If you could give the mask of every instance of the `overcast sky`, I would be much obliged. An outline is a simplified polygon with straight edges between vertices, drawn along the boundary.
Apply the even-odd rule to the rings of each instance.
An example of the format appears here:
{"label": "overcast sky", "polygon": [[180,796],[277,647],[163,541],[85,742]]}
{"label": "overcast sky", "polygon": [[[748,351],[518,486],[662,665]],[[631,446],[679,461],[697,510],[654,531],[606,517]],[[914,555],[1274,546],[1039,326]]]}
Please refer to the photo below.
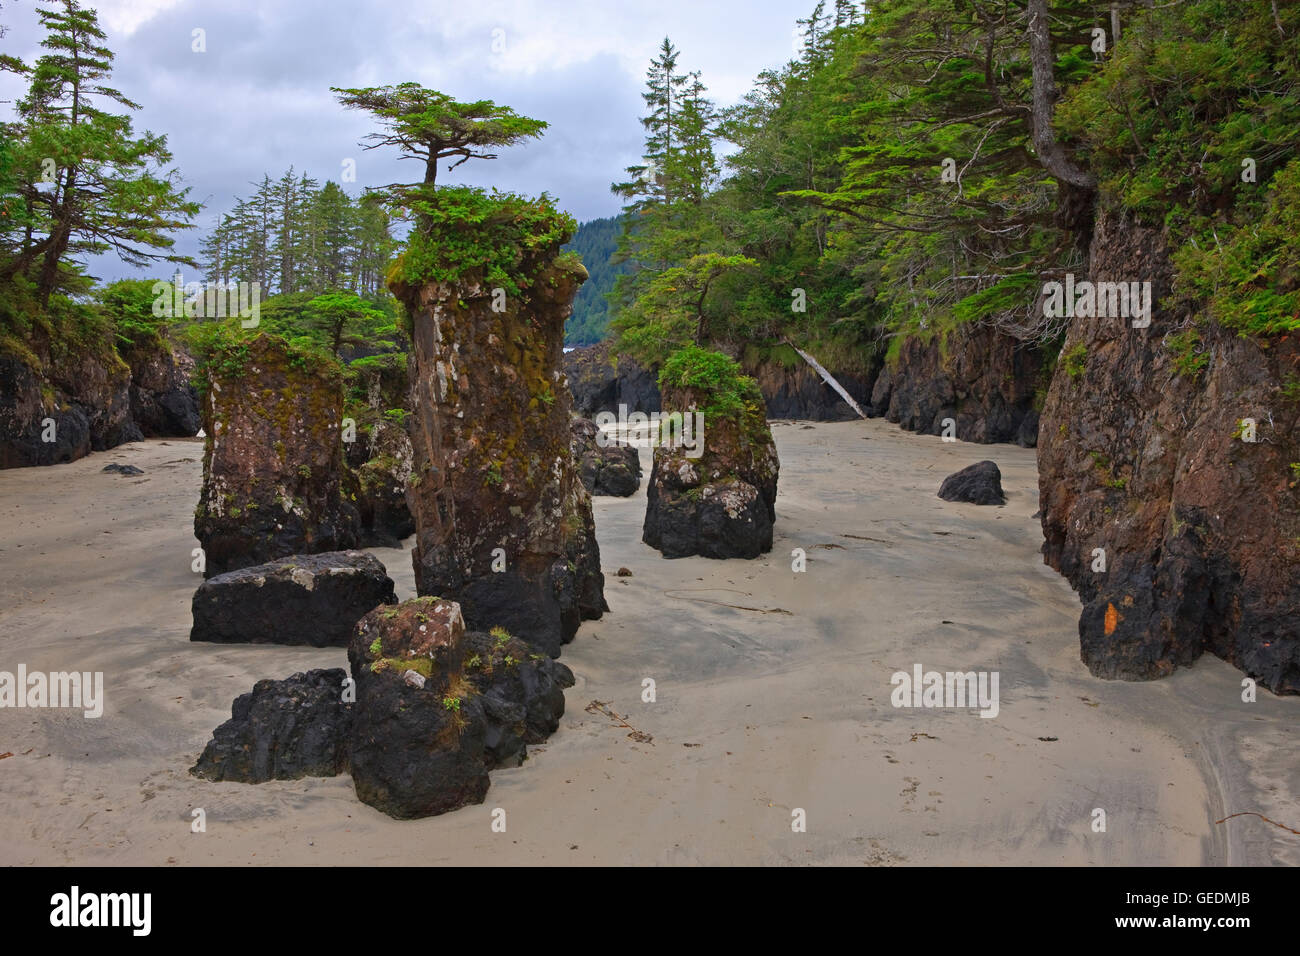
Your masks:
{"label": "overcast sky", "polygon": [[[276,177],[290,166],[320,181],[339,180],[345,159],[355,159],[358,181],[345,189],[419,180],[418,161],[397,162],[394,150],[361,151],[357,141],[375,128],[366,115],[339,107],[328,87],[376,86],[414,81],[464,100],[491,99],[551,124],[543,139],[502,151],[497,161],[468,163],[438,181],[489,185],[533,195],[546,191],[581,221],[617,213],[619,202],[608,187],[640,154],[644,133],[639,121],[646,68],[665,34],[681,49],[680,69],[700,70],[716,102],[728,105],[743,96],[757,73],[792,57],[795,20],[808,14],[815,0],[239,0],[92,0],[115,56],[114,85],[143,107],[134,117],[136,129],[164,133],[192,197],[206,204],[195,229],[178,236],[178,250],[194,255],[200,235],[266,172]],[[10,27],[0,49],[31,64],[41,52],[36,0],[0,0],[0,22]],[[94,263],[92,271],[108,279],[139,274],[109,256]],[[0,101],[21,97],[24,85],[0,73]],[[206,52],[193,52],[195,29],[203,29]]]}

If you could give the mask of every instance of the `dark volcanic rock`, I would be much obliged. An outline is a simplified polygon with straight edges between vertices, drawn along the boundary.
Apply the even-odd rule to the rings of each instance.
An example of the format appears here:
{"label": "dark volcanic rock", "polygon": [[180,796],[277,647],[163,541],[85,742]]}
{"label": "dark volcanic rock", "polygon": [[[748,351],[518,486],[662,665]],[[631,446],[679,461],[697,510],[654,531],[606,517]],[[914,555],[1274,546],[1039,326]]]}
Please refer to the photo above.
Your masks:
{"label": "dark volcanic rock", "polygon": [[251,692],[237,697],[232,707],[232,718],[217,728],[191,773],[206,780],[258,783],[273,779],[294,779],[310,776],[330,777],[346,771],[352,707],[344,701],[346,672],[338,668],[307,671],[283,680],[260,680]]}
{"label": "dark volcanic rock", "polygon": [[[651,475],[647,487],[647,507],[642,540],[669,558],[697,555],[713,558],[752,558],[771,549],[772,543],[779,461],[755,386],[750,409],[736,418],[704,418],[703,453],[693,458],[684,445],[656,447]],[[664,394],[665,408],[691,412],[704,405],[704,397],[689,389],[667,389]]]}
{"label": "dark volcanic rock", "polygon": [[485,755],[490,767],[516,764],[526,756],[526,744],[543,742],[557,730],[565,708],[563,690],[575,684],[569,668],[502,630],[492,633],[470,632],[465,635],[465,675],[481,696],[485,715]]}
{"label": "dark volcanic rock", "polygon": [[349,659],[357,690],[350,753],[351,768],[358,799],[394,817],[402,819],[430,816],[483,800],[489,785],[485,740],[487,730],[484,703],[464,675],[464,622],[458,604],[422,598],[368,614],[359,624],[349,647]]}
{"label": "dark volcanic rock", "polygon": [[132,418],[143,434],[149,437],[194,437],[202,426],[197,392],[191,382],[195,364],[193,359],[187,352],[167,346],[129,353],[126,358],[131,369],[130,401]]}
{"label": "dark volcanic rock", "polygon": [[969,466],[949,476],[944,480],[938,493],[939,498],[947,501],[962,502],[980,505],[998,505],[1005,504],[1006,498],[1000,483],[1000,470],[993,461],[985,460]]}
{"label": "dark volcanic rock", "polygon": [[580,478],[584,487],[590,494],[625,497],[634,494],[639,486],[641,471],[638,450],[633,446],[609,443],[601,446],[599,439],[600,430],[596,424],[588,419],[575,418],[571,420],[572,436],[572,451],[578,462]]}
{"label": "dark volcanic rock", "polygon": [[218,575],[203,582],[192,599],[193,625],[190,640],[226,643],[269,643],[318,646],[346,646],[357,621],[376,606],[396,604],[393,583],[379,560],[359,550],[295,556]]}
{"label": "dark volcanic rock", "polygon": [[896,361],[885,365],[876,379],[871,398],[872,413],[912,431],[935,435],[944,434],[944,419],[952,418],[957,439],[980,443],[1013,442],[1032,447],[1037,440],[1035,403],[1040,403],[1045,358],[1040,350],[988,326],[954,330],[945,346],[936,338],[927,343],[915,338],[904,341]]}
{"label": "dark volcanic rock", "polygon": [[112,463],[103,467],[102,472],[116,473],[121,475],[130,476],[140,475],[145,474],[143,470],[131,465],[124,465],[116,463]]}
{"label": "dark volcanic rock", "polygon": [[592,417],[601,412],[618,413],[620,404],[627,406],[628,412],[640,411],[648,414],[661,410],[661,397],[655,373],[643,368],[630,358],[612,356],[609,342],[603,342],[596,345],[578,348],[563,354],[563,367],[573,399],[573,410],[581,416]]}
{"label": "dark volcanic rock", "polygon": [[[1045,561],[1067,577],[1085,603],[1079,622],[1081,659],[1096,676],[1136,680],[1164,677],[1208,651],[1239,667],[1275,693],[1300,693],[1300,504],[1292,463],[1300,461],[1300,404],[1287,397],[1287,385],[1300,365],[1300,344],[1294,336],[1272,339],[1267,348],[1205,320],[1199,327],[1206,368],[1188,375],[1179,372],[1167,336],[1192,326],[1191,305],[1161,307],[1171,291],[1173,272],[1164,236],[1103,207],[1094,227],[1088,278],[1093,281],[1152,281],[1152,324],[1142,329],[1123,319],[1077,319],[1068,330],[1063,352],[1079,355],[1079,374],[1056,373],[1044,409],[1038,456]],[[1256,442],[1243,441],[1241,421],[1256,421]]]}
{"label": "dark volcanic rock", "polygon": [[350,769],[359,799],[396,818],[407,819],[445,812],[483,799],[489,786],[488,769],[523,761],[528,743],[540,743],[558,728],[565,706],[563,690],[575,682],[568,668],[503,630],[466,633],[459,604],[427,597],[373,610],[358,622],[347,649],[354,684],[348,687],[342,670],[316,670],[281,681],[263,681],[233,703],[232,719],[218,728],[192,773],[205,779],[250,782],[306,776],[329,776]]}
{"label": "dark volcanic rock", "polygon": [[417,525],[413,559],[418,593],[458,600],[470,627],[481,630],[501,625],[555,657],[583,620],[598,617],[607,609],[589,494],[583,486],[570,447],[570,397],[559,369],[563,328],[576,288],[587,277],[579,264],[558,256],[558,246],[531,251],[520,265],[529,294],[509,297],[503,311],[494,311],[492,289],[475,281],[392,286],[412,319],[411,365],[414,468],[407,496]]}
{"label": "dark volcanic rock", "polygon": [[227,363],[209,371],[210,380],[203,408],[203,426],[206,436],[201,497],[195,518],[195,533],[205,551],[207,577],[290,555],[337,551],[357,546],[359,514],[341,495],[342,454],[341,429],[342,379],[319,363],[303,363],[285,342],[263,334],[250,342],[240,368]]}

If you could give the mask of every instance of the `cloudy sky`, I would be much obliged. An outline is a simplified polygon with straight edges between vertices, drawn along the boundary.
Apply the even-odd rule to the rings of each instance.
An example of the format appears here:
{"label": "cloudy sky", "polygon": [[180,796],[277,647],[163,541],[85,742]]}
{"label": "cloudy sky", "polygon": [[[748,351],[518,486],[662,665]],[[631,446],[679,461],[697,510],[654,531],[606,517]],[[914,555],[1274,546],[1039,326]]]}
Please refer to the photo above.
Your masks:
{"label": "cloudy sky", "polygon": [[[495,162],[469,162],[441,181],[489,185],[529,194],[548,192],[581,221],[616,213],[619,203],[608,185],[639,157],[644,134],[639,122],[646,67],[665,34],[680,48],[682,70],[701,70],[715,100],[724,105],[741,98],[758,72],[790,59],[795,22],[812,8],[812,0],[92,0],[83,4],[96,9],[116,57],[114,84],[143,107],[135,116],[136,128],[164,133],[192,197],[206,204],[196,228],[177,238],[179,251],[194,254],[201,233],[264,173],[277,176],[290,166],[319,180],[339,180],[345,159],[356,161],[357,182],[346,189],[419,179],[417,161],[398,162],[392,152],[359,150],[357,142],[374,127],[364,114],[341,109],[328,89],[414,81],[464,100],[492,99],[552,124],[542,140],[503,151]],[[39,54],[38,0],[0,0],[0,22],[10,27],[0,49],[31,64]],[[0,73],[0,113],[7,113],[23,86]],[[109,278],[138,274],[110,257],[93,263],[94,273]],[[206,52],[194,52],[196,30],[201,30]]]}

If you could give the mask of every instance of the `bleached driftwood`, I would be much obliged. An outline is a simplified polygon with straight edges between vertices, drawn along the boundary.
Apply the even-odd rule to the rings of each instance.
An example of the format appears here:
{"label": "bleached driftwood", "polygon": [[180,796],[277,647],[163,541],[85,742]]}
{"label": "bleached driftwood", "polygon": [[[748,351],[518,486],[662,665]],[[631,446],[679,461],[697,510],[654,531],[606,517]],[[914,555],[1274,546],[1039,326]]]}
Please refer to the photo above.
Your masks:
{"label": "bleached driftwood", "polygon": [[837,392],[843,399],[861,418],[865,419],[869,417],[840,383],[819,363],[808,353],[787,340],[784,342],[792,348],[819,374],[821,378]]}

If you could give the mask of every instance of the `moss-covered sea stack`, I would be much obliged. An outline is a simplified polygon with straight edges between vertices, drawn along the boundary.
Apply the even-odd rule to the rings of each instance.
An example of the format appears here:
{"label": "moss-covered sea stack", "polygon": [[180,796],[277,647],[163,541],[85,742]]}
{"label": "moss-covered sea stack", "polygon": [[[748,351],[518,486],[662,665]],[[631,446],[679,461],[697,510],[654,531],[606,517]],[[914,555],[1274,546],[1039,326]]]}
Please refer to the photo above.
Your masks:
{"label": "moss-covered sea stack", "polygon": [[205,577],[263,563],[284,556],[350,549],[357,544],[357,512],[341,495],[342,452],[342,377],[336,365],[271,335],[243,338],[233,334],[210,341],[204,364],[204,392],[201,404],[205,442],[202,492],[195,519],[195,533],[206,552]]}
{"label": "moss-covered sea stack", "polygon": [[642,540],[671,558],[698,555],[714,558],[752,558],[771,549],[779,467],[775,445],[765,417],[763,398],[754,380],[744,375],[735,361],[718,352],[690,346],[674,354],[663,366],[659,379],[665,414],[694,414],[694,426],[681,429],[691,441],[660,444],[654,451],[652,472],[647,487],[647,509]]}
{"label": "moss-covered sea stack", "polygon": [[470,629],[504,628],[555,656],[584,619],[597,618],[606,608],[590,499],[582,485],[570,449],[570,396],[561,367],[563,329],[575,292],[587,275],[577,258],[558,254],[575,225],[547,201],[448,187],[418,206],[422,223],[390,275],[389,286],[405,306],[410,320],[411,435],[415,464],[408,497],[415,520],[417,538],[413,559],[418,593],[458,600]]}

